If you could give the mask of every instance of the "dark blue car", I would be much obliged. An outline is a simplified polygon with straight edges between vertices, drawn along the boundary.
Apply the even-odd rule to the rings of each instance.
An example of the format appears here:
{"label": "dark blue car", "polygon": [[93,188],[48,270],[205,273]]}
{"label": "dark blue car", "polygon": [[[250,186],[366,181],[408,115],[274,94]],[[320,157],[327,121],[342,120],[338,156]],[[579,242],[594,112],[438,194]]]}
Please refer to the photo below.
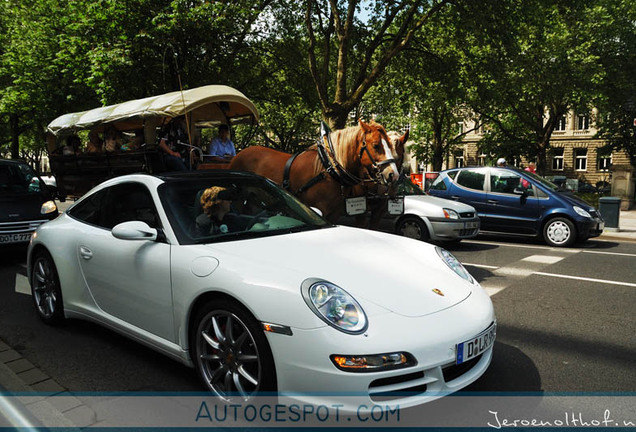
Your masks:
{"label": "dark blue car", "polygon": [[429,193],[434,196],[461,201],[474,207],[481,220],[481,233],[487,232],[537,237],[542,237],[550,246],[569,246],[576,241],[584,241],[591,237],[599,236],[604,228],[604,221],[596,209],[577,197],[535,174],[514,168],[504,167],[467,167],[443,171],[430,187]]}

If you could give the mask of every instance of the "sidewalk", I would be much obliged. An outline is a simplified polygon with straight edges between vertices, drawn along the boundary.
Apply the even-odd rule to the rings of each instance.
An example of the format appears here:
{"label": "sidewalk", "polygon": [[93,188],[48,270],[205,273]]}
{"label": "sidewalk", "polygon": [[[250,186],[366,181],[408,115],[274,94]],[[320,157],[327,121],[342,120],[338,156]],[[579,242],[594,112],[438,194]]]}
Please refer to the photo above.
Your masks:
{"label": "sidewalk", "polygon": [[636,208],[628,211],[620,211],[619,220],[619,229],[606,227],[602,235],[597,238],[601,240],[624,241],[636,241]]}

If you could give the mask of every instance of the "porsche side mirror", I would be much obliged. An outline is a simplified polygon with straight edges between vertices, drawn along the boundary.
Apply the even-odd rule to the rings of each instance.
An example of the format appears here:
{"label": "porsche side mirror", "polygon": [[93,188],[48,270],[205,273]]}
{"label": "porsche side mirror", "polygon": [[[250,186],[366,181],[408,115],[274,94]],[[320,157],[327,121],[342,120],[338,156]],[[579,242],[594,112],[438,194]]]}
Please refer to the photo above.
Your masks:
{"label": "porsche side mirror", "polygon": [[150,227],[149,225],[141,221],[129,221],[118,224],[114,227],[111,232],[114,237],[123,240],[142,240],[155,241],[158,237],[158,230]]}

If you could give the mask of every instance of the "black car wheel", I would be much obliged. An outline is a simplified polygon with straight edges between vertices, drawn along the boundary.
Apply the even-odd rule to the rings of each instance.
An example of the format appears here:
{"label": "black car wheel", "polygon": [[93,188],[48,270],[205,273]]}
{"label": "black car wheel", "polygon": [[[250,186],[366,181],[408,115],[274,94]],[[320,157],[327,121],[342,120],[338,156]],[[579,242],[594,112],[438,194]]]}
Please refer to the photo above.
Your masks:
{"label": "black car wheel", "polygon": [[414,217],[406,217],[399,222],[396,228],[396,233],[403,236],[423,241],[428,241],[430,237],[428,230],[424,222],[420,218]]}
{"label": "black car wheel", "polygon": [[550,246],[565,247],[572,245],[576,239],[576,230],[574,224],[568,219],[560,217],[552,218],[544,225],[543,235],[544,239]]}
{"label": "black car wheel", "polygon": [[193,359],[200,376],[207,388],[226,402],[245,401],[262,392],[271,392],[276,390],[276,376],[274,363],[270,348],[261,325],[243,306],[226,299],[219,299],[208,303],[200,309],[195,318],[192,337]]}
{"label": "black car wheel", "polygon": [[31,270],[31,288],[32,296],[37,314],[46,324],[58,324],[64,320],[64,309],[61,288],[57,271],[51,255],[45,251],[36,252]]}

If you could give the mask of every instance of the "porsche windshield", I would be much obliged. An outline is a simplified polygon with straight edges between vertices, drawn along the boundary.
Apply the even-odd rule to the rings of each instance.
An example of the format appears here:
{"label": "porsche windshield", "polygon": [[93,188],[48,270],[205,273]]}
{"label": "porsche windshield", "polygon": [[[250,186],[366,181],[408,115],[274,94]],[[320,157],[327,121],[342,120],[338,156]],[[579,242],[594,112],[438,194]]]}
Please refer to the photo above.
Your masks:
{"label": "porsche windshield", "polygon": [[249,176],[221,176],[171,180],[160,186],[159,195],[172,226],[181,244],[207,243],[266,236],[319,228],[331,225],[292,196],[265,179]]}

